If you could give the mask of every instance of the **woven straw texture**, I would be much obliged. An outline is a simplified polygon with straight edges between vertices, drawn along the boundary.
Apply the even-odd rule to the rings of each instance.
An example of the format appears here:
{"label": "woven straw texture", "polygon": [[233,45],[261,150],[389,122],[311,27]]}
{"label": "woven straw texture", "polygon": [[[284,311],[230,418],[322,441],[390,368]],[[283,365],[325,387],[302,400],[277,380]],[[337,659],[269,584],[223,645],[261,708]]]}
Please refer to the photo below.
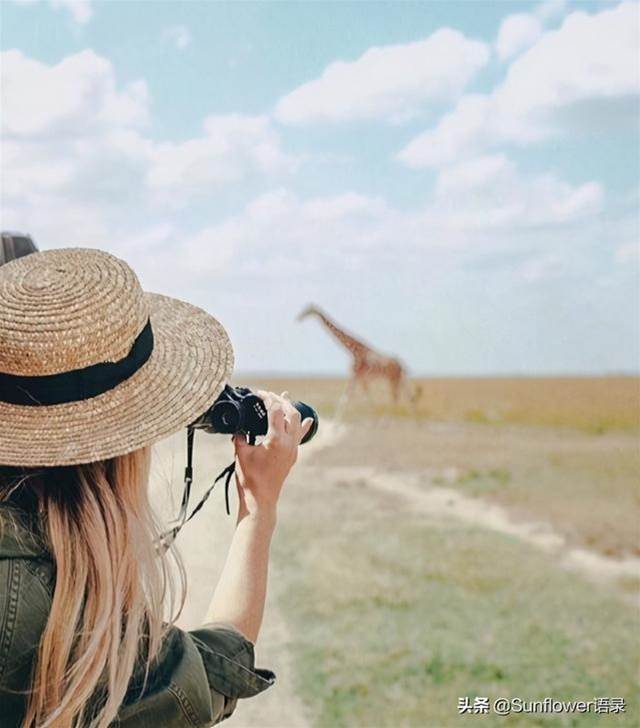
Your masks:
{"label": "woven straw texture", "polygon": [[32,254],[0,267],[0,372],[29,376],[46,375],[79,369],[102,362],[113,362],[125,357],[149,318],[154,332],[154,348],[150,358],[134,375],[116,387],[93,398],[54,406],[21,406],[0,402],[0,465],[49,466],[78,464],[110,458],[151,444],[191,423],[211,405],[233,372],[233,353],[229,338],[219,322],[201,309],[167,297],[143,292],[133,271],[122,261],[98,250],[68,249]]}

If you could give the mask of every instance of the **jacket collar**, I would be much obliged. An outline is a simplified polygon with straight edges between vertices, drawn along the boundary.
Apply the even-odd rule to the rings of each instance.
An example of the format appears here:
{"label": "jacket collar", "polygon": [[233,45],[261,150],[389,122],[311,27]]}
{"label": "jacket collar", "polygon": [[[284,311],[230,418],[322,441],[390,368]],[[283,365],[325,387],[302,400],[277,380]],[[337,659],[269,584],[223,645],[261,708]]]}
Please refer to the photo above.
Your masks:
{"label": "jacket collar", "polygon": [[0,501],[0,559],[7,558],[39,558],[50,559],[51,555],[45,544],[41,519],[38,514],[26,511],[12,504]]}

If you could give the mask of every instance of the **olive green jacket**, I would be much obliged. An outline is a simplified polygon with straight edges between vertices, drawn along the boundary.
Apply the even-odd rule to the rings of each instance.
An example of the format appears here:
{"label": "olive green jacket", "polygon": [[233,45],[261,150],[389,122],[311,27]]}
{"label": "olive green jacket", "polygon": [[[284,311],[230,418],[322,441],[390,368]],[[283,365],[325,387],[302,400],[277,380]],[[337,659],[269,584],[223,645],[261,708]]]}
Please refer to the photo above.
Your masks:
{"label": "olive green jacket", "polygon": [[[143,678],[142,661],[134,673],[124,702],[113,726],[124,728],[182,728],[186,726],[210,726],[230,716],[239,699],[256,695],[275,683],[275,674],[269,670],[254,668],[254,645],[230,624],[214,623],[188,633],[172,626],[145,684]],[[0,728],[20,728],[25,712],[26,696],[39,643],[49,613],[55,579],[55,571],[51,556],[43,543],[41,523],[38,516],[3,502],[0,506]]]}

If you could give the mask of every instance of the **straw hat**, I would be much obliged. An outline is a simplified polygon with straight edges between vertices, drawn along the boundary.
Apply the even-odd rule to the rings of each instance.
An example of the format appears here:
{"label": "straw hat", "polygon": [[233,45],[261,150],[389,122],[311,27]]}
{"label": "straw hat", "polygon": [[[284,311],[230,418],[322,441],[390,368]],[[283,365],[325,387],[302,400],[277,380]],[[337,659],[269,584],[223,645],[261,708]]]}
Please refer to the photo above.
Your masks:
{"label": "straw hat", "polygon": [[168,297],[143,292],[136,276],[125,262],[98,250],[66,249],[35,253],[0,266],[0,465],[51,466],[78,464],[114,457],[151,444],[191,423],[213,403],[233,370],[233,353],[227,334],[219,322],[201,309]]}

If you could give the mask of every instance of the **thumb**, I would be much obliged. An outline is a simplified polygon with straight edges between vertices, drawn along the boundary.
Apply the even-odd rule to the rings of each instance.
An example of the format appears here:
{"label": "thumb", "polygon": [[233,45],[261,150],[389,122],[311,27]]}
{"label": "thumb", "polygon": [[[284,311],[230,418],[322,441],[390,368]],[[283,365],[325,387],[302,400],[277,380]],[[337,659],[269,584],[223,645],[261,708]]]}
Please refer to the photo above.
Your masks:
{"label": "thumb", "polygon": [[304,439],[304,438],[310,430],[314,422],[313,418],[310,417],[305,419],[302,423],[301,429],[300,440]]}

